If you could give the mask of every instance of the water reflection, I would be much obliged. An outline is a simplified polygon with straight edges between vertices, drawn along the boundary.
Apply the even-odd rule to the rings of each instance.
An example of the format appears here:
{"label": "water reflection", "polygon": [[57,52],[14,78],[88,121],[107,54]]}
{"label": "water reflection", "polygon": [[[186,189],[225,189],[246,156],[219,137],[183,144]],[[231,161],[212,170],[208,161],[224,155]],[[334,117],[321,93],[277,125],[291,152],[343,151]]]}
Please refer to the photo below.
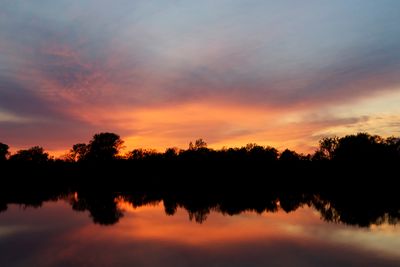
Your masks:
{"label": "water reflection", "polygon": [[400,266],[400,229],[397,225],[400,217],[400,198],[396,192],[372,189],[354,190],[297,190],[267,189],[263,187],[227,187],[223,190],[202,187],[190,188],[165,188],[132,186],[130,190],[119,190],[105,186],[94,188],[90,186],[58,186],[53,188],[40,186],[0,189],[0,266],[78,266],[283,266]]}
{"label": "water reflection", "polygon": [[379,191],[372,193],[368,190],[362,191],[342,191],[338,193],[323,191],[306,192],[302,191],[236,191],[200,191],[136,190],[121,192],[105,190],[88,190],[72,191],[68,189],[57,190],[43,189],[38,191],[30,190],[3,192],[0,198],[0,212],[6,211],[9,204],[13,203],[26,207],[39,207],[46,201],[66,200],[74,211],[82,212],[88,211],[94,223],[104,225],[112,225],[118,223],[124,215],[124,211],[127,207],[134,208],[150,205],[158,205],[163,202],[164,211],[166,215],[174,215],[179,207],[183,209],[188,213],[189,220],[199,223],[204,223],[212,212],[233,216],[246,212],[254,212],[258,214],[282,211],[287,213],[295,211],[302,207],[309,207],[318,212],[321,218],[325,221],[365,227],[386,223],[394,225],[398,223],[400,216],[400,198],[395,194]]}
{"label": "water reflection", "polygon": [[287,213],[280,208],[275,212],[264,212],[259,214],[255,211],[245,211],[236,216],[227,216],[226,213],[212,211],[208,213],[207,220],[201,224],[188,221],[187,209],[178,205],[173,216],[165,216],[165,203],[159,202],[137,205],[122,197],[117,197],[115,203],[119,214],[124,214],[124,218],[111,227],[94,224],[87,219],[87,212],[74,212],[71,208],[71,202],[76,203],[82,201],[75,194],[71,194],[55,202],[44,202],[42,208],[23,208],[19,205],[10,204],[6,213],[0,214],[0,262],[6,266],[127,266],[298,266],[399,266],[400,254],[397,249],[400,245],[400,229],[394,225],[384,224],[367,227],[357,227],[333,223],[327,223],[320,219],[320,213],[313,208],[306,205],[298,208],[293,212]]}

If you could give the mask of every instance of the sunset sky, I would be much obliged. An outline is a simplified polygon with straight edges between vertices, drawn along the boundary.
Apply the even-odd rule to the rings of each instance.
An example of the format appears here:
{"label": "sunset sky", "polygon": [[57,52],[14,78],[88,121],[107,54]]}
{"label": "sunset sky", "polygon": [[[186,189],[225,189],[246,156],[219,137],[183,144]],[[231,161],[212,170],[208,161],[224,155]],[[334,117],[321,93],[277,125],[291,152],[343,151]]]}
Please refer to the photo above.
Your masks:
{"label": "sunset sky", "polygon": [[75,143],[88,142],[94,133],[108,131],[120,134],[128,150],[139,147],[162,150],[174,146],[186,148],[189,141],[202,137],[213,149],[225,146],[241,146],[251,142],[283,149],[287,147],[302,152],[312,152],[322,136],[341,135],[362,131],[385,136],[400,135],[400,0],[394,0],[290,0],[201,0],[141,0],[83,0],[79,1],[61,0],[0,0],[0,141],[11,146],[13,150],[40,145],[55,155],[67,150]]}

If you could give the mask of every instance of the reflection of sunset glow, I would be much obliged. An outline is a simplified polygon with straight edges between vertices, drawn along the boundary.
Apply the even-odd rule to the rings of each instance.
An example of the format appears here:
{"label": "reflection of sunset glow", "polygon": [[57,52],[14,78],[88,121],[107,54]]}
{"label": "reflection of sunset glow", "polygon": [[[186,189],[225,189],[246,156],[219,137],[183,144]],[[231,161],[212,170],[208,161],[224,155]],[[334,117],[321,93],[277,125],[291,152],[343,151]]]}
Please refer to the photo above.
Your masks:
{"label": "reflection of sunset glow", "polygon": [[[211,213],[204,224],[199,224],[189,220],[189,215],[184,209],[178,209],[177,213],[172,216],[166,216],[164,210],[163,204],[152,206],[133,207],[131,204],[124,201],[118,201],[118,207],[126,212],[125,216],[119,225],[118,229],[112,229],[112,236],[124,239],[129,239],[160,240],[195,245],[203,245],[212,244],[218,242],[237,242],[248,240],[264,238],[273,240],[278,239],[288,234],[298,236],[303,236],[302,225],[307,223],[311,224],[321,224],[318,218],[314,215],[310,217],[309,211],[301,210],[290,216],[284,213],[265,213],[261,216],[251,212],[242,213],[240,216],[235,216],[231,217],[216,213]],[[84,233],[79,234],[91,235],[92,232],[97,230],[87,228]]]}
{"label": "reflection of sunset glow", "polygon": [[[22,243],[31,235],[30,231],[41,232],[40,247],[33,251],[33,255],[23,251],[26,255],[25,260],[33,262],[32,266],[42,265],[55,266],[67,260],[77,266],[85,266],[90,262],[100,262],[106,266],[121,266],[121,262],[143,266],[144,262],[158,262],[153,266],[177,266],[176,258],[201,262],[208,259],[207,266],[217,258],[226,262],[238,261],[242,267],[251,260],[265,265],[275,259],[279,262],[272,266],[280,266],[283,261],[287,266],[299,266],[298,261],[302,262],[302,266],[311,266],[304,263],[316,258],[325,262],[334,259],[348,264],[339,266],[370,266],[370,259],[380,267],[379,261],[399,262],[400,258],[399,250],[400,231],[398,227],[385,224],[368,229],[323,222],[319,214],[306,206],[288,214],[284,212],[258,214],[247,212],[234,216],[225,216],[219,213],[211,213],[202,225],[189,220],[188,213],[180,207],[174,216],[166,216],[162,203],[152,206],[134,207],[122,199],[116,199],[120,208],[125,210],[125,215],[120,222],[112,226],[102,226],[93,224],[87,213],[75,213],[67,202],[47,203],[40,209],[22,209],[10,204],[7,213],[1,215],[0,238],[15,238],[6,245],[12,249],[22,241],[17,238],[23,236]],[[350,265],[355,259],[357,264]],[[27,215],[31,220],[25,220]],[[189,259],[184,256],[191,255]],[[45,232],[48,227],[49,233]]]}
{"label": "reflection of sunset glow", "polygon": [[146,205],[135,207],[129,202],[125,200],[121,197],[119,197],[115,199],[116,205],[117,203],[117,208],[125,212],[131,213],[133,212],[137,213],[149,211],[149,210],[153,210],[154,208],[159,206],[161,204],[147,205]]}
{"label": "reflection of sunset glow", "polygon": [[360,229],[356,231],[347,228],[339,229],[333,233],[326,235],[329,239],[335,242],[346,244],[358,245],[362,247],[367,250],[376,251],[388,255],[393,255],[400,258],[400,252],[398,248],[400,247],[400,228],[393,225],[383,224],[379,226],[372,226],[371,229]]}
{"label": "reflection of sunset glow", "polygon": [[[264,212],[261,216],[251,212],[242,213],[238,216],[226,216],[216,213],[211,213],[204,224],[189,222],[188,213],[180,208],[174,216],[168,217],[164,214],[164,209],[161,202],[158,206],[134,208],[129,204],[122,202],[128,213],[118,230],[113,231],[113,235],[120,238],[170,241],[199,246],[206,246],[217,243],[242,242],[253,240],[263,240],[270,242],[292,238],[296,238],[300,242],[308,242],[318,240],[325,242],[343,243],[389,255],[400,257],[398,249],[400,242],[400,230],[396,226],[385,224],[378,226],[371,226],[371,229],[361,229],[334,224],[327,224],[320,220],[320,215],[315,211],[309,208],[301,208],[289,214],[282,212],[272,213]],[[134,211],[133,215],[129,215],[129,209]]]}
{"label": "reflection of sunset glow", "polygon": [[400,243],[400,229],[393,225],[383,224],[378,226],[372,225],[370,229],[360,229],[353,227],[348,227],[331,223],[327,225],[320,218],[319,213],[309,208],[301,208],[289,214],[283,212],[271,213],[265,212],[260,215],[251,212],[247,212],[240,215],[231,217],[215,213],[211,213],[204,224],[198,224],[194,222],[190,222],[186,211],[180,208],[173,217],[165,217],[162,201],[159,205],[134,208],[131,203],[119,199],[118,206],[128,213],[120,228],[112,233],[121,238],[126,238],[152,240],[160,240],[183,243],[198,246],[205,246],[216,243],[239,242],[262,239],[270,241],[293,238],[307,242],[317,239],[354,245],[366,249],[400,257],[398,250]]}

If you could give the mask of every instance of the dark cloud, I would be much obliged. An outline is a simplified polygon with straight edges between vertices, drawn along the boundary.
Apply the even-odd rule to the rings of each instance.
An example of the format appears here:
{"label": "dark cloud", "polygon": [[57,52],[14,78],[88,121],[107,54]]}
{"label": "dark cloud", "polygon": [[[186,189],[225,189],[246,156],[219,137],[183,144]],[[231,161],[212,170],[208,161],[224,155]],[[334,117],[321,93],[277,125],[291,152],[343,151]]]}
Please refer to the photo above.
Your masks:
{"label": "dark cloud", "polygon": [[45,118],[54,116],[58,117],[63,115],[61,114],[55,114],[55,111],[51,104],[40,96],[40,94],[35,94],[35,90],[38,90],[33,83],[31,88],[28,89],[23,85],[18,84],[18,82],[5,77],[0,76],[0,108],[2,109],[18,115],[29,117]]}

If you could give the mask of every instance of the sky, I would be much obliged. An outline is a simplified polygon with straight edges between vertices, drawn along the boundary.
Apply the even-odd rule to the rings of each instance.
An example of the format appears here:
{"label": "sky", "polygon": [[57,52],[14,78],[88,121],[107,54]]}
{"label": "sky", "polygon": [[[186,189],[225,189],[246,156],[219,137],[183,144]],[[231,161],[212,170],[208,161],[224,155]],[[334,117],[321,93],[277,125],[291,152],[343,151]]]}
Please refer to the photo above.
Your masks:
{"label": "sky", "polygon": [[83,0],[79,1],[61,0],[0,0],[0,142],[10,145],[13,150],[39,145],[54,154],[60,154],[76,143],[88,142],[95,132],[116,132],[124,139],[127,151],[134,148],[154,148],[162,151],[168,147],[187,148],[189,141],[202,138],[213,148],[240,146],[250,143],[275,146],[279,149],[289,148],[306,153],[314,151],[320,137],[365,132],[387,136],[400,136],[400,4],[399,0],[308,0],[304,1],[288,0],[273,1],[267,0],[155,0],[151,1],[121,0]]}

